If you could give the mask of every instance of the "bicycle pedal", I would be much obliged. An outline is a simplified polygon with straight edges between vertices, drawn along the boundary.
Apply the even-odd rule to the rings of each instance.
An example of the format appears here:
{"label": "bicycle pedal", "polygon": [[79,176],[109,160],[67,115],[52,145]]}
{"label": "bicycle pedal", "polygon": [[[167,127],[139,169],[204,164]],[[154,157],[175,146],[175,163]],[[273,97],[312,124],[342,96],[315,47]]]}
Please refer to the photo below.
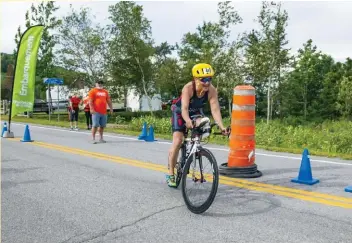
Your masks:
{"label": "bicycle pedal", "polygon": [[201,181],[199,182],[203,183],[207,181],[204,179],[202,180],[197,178],[193,178],[192,181],[196,182]]}

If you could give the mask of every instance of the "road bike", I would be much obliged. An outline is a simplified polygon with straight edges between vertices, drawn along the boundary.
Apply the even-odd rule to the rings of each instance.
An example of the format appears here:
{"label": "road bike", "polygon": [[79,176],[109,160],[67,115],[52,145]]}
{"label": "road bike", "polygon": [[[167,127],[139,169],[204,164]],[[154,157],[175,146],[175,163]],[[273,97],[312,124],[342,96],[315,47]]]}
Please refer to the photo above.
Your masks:
{"label": "road bike", "polygon": [[[218,125],[215,123],[210,123],[210,120],[202,115],[196,115],[191,117],[193,125],[193,129],[186,129],[184,133],[184,140],[180,148],[179,156],[175,165],[176,172],[175,176],[176,180],[176,189],[182,180],[182,193],[185,203],[190,211],[196,214],[200,214],[206,211],[210,207],[214,200],[217,192],[219,181],[219,174],[218,165],[215,157],[211,151],[203,147],[201,143],[205,138],[210,137],[211,134],[216,135],[224,135],[221,133],[212,133],[213,127]],[[201,185],[212,182],[210,193],[206,198],[205,202],[201,203],[198,205],[192,203],[186,189],[188,176],[190,177],[191,183]],[[203,161],[202,157],[205,157],[210,163],[212,168],[210,173],[206,174],[204,171]],[[201,123],[197,126],[194,125],[197,118],[202,118]],[[199,173],[194,173],[197,166],[197,160],[200,171]],[[190,137],[188,137],[188,132],[192,133]],[[230,126],[226,129],[230,132]],[[193,168],[191,166],[194,161]]]}

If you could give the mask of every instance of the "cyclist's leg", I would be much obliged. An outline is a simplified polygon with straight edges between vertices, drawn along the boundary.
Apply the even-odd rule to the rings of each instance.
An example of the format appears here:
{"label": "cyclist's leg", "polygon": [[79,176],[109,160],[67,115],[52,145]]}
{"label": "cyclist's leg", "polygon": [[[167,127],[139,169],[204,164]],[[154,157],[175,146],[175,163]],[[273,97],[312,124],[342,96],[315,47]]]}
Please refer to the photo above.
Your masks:
{"label": "cyclist's leg", "polygon": [[169,154],[168,158],[169,162],[169,175],[173,175],[174,173],[174,168],[176,164],[179,151],[180,148],[183,140],[184,135],[183,132],[177,131],[176,130],[173,134],[173,139],[172,144],[169,150]]}
{"label": "cyclist's leg", "polygon": [[173,139],[172,144],[169,150],[168,162],[169,168],[169,172],[166,178],[169,186],[176,186],[174,174],[174,169],[177,161],[176,161],[178,156],[179,150],[183,141],[185,125],[184,119],[183,121],[179,108],[173,105],[172,110],[172,116],[171,121],[172,125]]}

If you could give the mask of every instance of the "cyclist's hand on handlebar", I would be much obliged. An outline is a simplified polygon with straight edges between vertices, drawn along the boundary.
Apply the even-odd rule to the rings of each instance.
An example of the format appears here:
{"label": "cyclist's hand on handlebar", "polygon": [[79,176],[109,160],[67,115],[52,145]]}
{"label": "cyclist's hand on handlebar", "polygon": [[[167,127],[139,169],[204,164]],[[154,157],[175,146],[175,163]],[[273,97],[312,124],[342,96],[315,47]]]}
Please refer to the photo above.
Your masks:
{"label": "cyclist's hand on handlebar", "polygon": [[230,133],[230,129],[228,126],[227,128],[221,129],[223,135],[228,136]]}
{"label": "cyclist's hand on handlebar", "polygon": [[188,121],[187,119],[185,126],[186,124],[186,127],[190,129],[193,128],[194,124],[193,126],[193,122],[190,118]]}

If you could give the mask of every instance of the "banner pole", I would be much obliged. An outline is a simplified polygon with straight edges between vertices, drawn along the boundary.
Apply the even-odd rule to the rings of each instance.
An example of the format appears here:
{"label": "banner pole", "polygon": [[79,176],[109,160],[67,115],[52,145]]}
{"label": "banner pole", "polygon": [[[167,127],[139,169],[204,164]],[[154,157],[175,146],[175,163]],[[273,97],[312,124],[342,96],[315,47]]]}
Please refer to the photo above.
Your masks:
{"label": "banner pole", "polygon": [[13,96],[14,86],[16,70],[17,66],[17,62],[21,41],[24,35],[28,29],[22,34],[17,46],[16,61],[15,59],[14,70],[12,79],[12,85],[10,99],[10,108],[9,112],[8,129],[8,133],[11,133],[11,124],[12,106]]}

